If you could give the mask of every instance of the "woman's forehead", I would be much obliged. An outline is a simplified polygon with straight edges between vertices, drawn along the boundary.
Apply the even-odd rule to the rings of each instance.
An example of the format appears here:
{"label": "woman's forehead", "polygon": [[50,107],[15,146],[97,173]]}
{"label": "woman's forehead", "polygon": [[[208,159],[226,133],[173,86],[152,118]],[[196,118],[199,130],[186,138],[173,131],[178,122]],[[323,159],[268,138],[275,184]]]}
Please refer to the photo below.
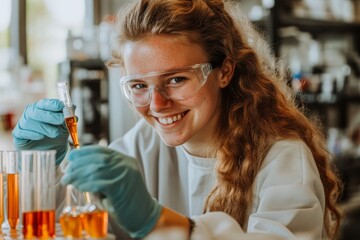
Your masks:
{"label": "woman's forehead", "polygon": [[177,67],[187,66],[208,61],[208,57],[203,48],[199,45],[191,42],[186,39],[167,35],[158,35],[154,36],[151,36],[137,42],[128,42],[123,45],[123,57],[125,70],[127,75],[140,74],[155,71],[160,71],[166,69],[179,68]]}

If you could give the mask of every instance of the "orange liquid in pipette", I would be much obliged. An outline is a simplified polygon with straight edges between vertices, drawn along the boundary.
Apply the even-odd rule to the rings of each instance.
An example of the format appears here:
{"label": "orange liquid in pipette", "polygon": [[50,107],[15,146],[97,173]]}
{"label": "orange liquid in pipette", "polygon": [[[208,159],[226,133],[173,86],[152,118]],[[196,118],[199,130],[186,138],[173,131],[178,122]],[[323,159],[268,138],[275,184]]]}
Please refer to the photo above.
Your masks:
{"label": "orange liquid in pipette", "polygon": [[0,173],[0,227],[3,222],[5,217],[4,216],[4,197],[3,180],[3,173]]}
{"label": "orange liquid in pipette", "polygon": [[51,210],[47,211],[41,211],[27,212],[23,213],[23,234],[25,239],[37,239],[35,238],[43,239],[47,239],[54,238],[55,236],[55,212],[54,210]]}
{"label": "orange liquid in pipette", "polygon": [[79,148],[80,144],[79,143],[77,129],[77,124],[75,116],[73,117],[65,118],[66,125],[70,134],[71,138],[72,138],[73,142],[75,148]]}
{"label": "orange liquid in pipette", "polygon": [[7,188],[8,192],[7,209],[7,216],[9,224],[11,229],[16,229],[19,219],[19,190],[18,175],[17,173],[13,173],[11,174],[7,174]]}

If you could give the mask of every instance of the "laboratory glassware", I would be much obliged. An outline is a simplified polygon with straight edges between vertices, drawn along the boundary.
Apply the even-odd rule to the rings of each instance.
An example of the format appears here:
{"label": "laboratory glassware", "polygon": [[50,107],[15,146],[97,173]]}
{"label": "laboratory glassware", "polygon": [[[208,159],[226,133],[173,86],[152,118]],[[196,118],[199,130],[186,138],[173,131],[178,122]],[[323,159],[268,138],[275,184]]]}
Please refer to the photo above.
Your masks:
{"label": "laboratory glassware", "polygon": [[43,239],[55,237],[55,210],[56,206],[55,199],[55,159],[56,151],[54,150],[43,151],[31,150],[21,151],[21,192],[22,198],[21,205],[22,211],[23,237],[26,239],[32,239],[39,238]]}
{"label": "laboratory glassware", "polygon": [[19,221],[19,178],[18,167],[19,155],[17,151],[4,151],[4,158],[6,166],[6,179],[7,185],[6,183],[7,197],[7,219],[10,229],[14,230],[17,226]]}
{"label": "laboratory glassware", "polygon": [[77,122],[76,120],[74,108],[71,99],[69,91],[69,87],[67,82],[59,82],[57,85],[58,94],[60,99],[64,104],[65,106],[63,109],[64,116],[67,128],[72,139],[75,148],[79,148],[80,146],[78,137],[77,126]]}
{"label": "laboratory glassware", "polygon": [[83,214],[83,218],[84,228],[86,232],[88,237],[93,238],[104,238],[107,236],[108,220],[108,212],[102,207],[101,203],[101,199],[99,194],[93,194],[86,192],[88,193],[84,193],[87,195],[86,203],[82,210]]}
{"label": "laboratory glassware", "polygon": [[[101,238],[106,237],[107,233],[108,219],[108,212],[102,208],[100,203],[99,203],[97,195],[87,192],[83,192],[83,196],[85,200],[85,204],[82,209],[82,214],[81,214],[83,226],[85,231],[89,237],[94,238]],[[63,111],[66,124],[71,137],[75,148],[80,148],[79,139],[78,141],[77,124],[74,109],[70,95],[68,83],[66,82],[59,82],[57,85],[58,94],[60,99],[65,105]],[[62,219],[64,228],[63,229],[64,234],[68,234],[71,232],[68,226],[77,226],[78,217],[72,217],[71,214],[64,214]],[[65,213],[70,210],[66,207],[65,207],[62,213]]]}
{"label": "laboratory glassware", "polygon": [[66,204],[60,216],[59,220],[64,237],[69,238],[81,238],[83,235],[83,224],[82,211],[81,206],[85,203],[82,200],[82,194],[75,189],[69,184],[66,189]]}

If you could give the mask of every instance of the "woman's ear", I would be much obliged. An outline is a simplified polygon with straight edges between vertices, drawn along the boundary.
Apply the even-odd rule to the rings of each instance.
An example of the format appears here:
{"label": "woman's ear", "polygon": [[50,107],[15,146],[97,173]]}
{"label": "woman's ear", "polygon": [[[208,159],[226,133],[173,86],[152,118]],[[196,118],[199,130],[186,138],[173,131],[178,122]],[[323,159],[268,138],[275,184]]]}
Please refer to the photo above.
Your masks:
{"label": "woman's ear", "polygon": [[234,61],[231,60],[227,58],[223,61],[223,63],[219,68],[219,85],[221,88],[225,88],[230,82],[232,78],[234,73],[235,65]]}

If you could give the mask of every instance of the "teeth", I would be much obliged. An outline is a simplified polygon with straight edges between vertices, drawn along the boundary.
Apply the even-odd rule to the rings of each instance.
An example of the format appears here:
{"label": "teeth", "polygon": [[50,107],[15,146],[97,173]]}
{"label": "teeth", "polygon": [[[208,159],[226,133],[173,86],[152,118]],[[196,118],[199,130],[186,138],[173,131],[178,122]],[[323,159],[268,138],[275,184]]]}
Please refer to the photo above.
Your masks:
{"label": "teeth", "polygon": [[178,114],[178,115],[172,117],[158,118],[159,122],[163,124],[171,124],[175,122],[180,120],[181,119],[183,115],[182,114]]}

